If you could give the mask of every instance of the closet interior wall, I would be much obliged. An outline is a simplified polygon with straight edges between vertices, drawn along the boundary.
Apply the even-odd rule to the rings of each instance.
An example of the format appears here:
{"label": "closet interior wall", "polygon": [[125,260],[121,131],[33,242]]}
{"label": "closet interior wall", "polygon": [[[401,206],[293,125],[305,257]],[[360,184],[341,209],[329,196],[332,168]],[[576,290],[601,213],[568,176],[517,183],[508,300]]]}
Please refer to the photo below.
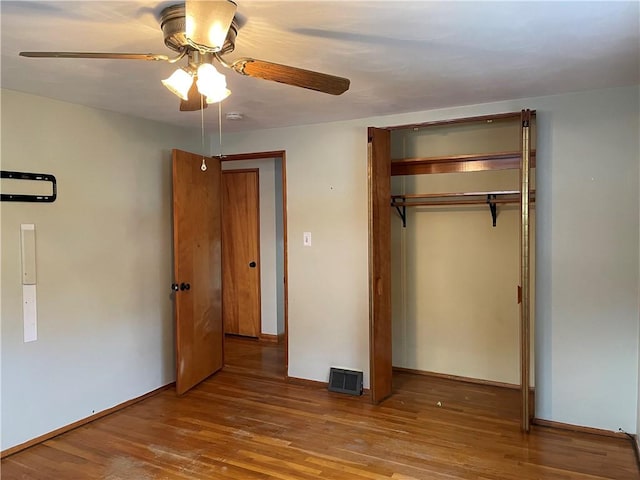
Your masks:
{"label": "closet interior wall", "polygon": [[[406,227],[395,208],[391,208],[393,367],[430,372],[516,385],[520,384],[519,330],[520,326],[517,287],[519,283],[520,242],[519,238],[521,214],[518,203],[498,204],[495,228],[488,204],[444,206],[412,206],[406,208]],[[391,134],[392,165],[407,159],[451,157],[519,151],[520,125],[519,117],[500,120],[393,130]],[[509,169],[402,175],[393,175],[391,181],[392,195],[480,192],[500,190],[519,190],[519,171],[512,161]],[[535,279],[535,207],[531,214],[531,278]],[[535,298],[535,284],[531,283],[531,299]],[[474,168],[470,162],[459,170]]]}

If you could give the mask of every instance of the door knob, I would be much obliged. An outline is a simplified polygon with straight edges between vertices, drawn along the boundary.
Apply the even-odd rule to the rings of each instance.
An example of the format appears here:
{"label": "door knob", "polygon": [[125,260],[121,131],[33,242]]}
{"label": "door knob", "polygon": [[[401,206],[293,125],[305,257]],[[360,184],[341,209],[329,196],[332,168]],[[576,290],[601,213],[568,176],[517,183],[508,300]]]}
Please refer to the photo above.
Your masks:
{"label": "door knob", "polygon": [[191,284],[182,282],[179,287],[179,288],[181,291],[190,290],[190,285]]}
{"label": "door knob", "polygon": [[179,289],[179,285],[176,283],[172,283],[171,286],[172,291],[178,291]]}
{"label": "door knob", "polygon": [[249,263],[249,267],[251,268],[255,268],[257,264],[255,263],[257,262],[253,261]]}

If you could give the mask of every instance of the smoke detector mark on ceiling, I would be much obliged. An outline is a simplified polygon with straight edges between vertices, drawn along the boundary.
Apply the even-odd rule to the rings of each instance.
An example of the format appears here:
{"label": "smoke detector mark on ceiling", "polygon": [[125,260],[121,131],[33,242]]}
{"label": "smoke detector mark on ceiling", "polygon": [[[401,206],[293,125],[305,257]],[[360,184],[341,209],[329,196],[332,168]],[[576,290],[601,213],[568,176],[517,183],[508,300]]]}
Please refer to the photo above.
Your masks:
{"label": "smoke detector mark on ceiling", "polygon": [[230,112],[226,114],[226,119],[229,120],[236,121],[243,120],[244,116],[242,113],[238,112]]}

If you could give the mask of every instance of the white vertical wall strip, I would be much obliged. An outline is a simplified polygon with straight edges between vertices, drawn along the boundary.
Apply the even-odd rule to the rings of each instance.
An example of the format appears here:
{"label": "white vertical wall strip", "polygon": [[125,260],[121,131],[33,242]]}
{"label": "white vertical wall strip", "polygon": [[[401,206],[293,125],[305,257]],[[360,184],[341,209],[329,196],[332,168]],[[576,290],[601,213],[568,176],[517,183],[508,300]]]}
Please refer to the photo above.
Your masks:
{"label": "white vertical wall strip", "polygon": [[21,248],[21,275],[23,303],[23,341],[26,343],[37,340],[37,313],[36,290],[36,257],[35,234],[35,224],[21,224],[20,228]]}
{"label": "white vertical wall strip", "polygon": [[36,285],[23,285],[23,341],[26,343],[37,340],[37,313],[36,290]]}

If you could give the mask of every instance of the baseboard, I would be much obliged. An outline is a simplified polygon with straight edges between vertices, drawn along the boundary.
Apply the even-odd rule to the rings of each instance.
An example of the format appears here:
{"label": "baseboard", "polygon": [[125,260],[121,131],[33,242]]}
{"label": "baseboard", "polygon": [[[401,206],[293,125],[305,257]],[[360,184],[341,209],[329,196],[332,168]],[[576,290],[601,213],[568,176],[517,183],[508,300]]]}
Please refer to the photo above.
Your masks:
{"label": "baseboard", "polygon": [[532,418],[532,424],[538,426],[552,428],[574,432],[584,433],[615,438],[627,438],[626,434],[619,432],[596,428],[570,424],[554,421],[536,418]]}
{"label": "baseboard", "polygon": [[[520,385],[508,383],[462,376],[419,370],[400,367],[393,367],[393,371],[400,372],[445,379],[469,383],[492,386],[513,389],[520,389]],[[529,391],[534,391],[536,387],[531,387]]]}
{"label": "baseboard", "polygon": [[265,334],[261,333],[258,338],[258,340],[262,343],[270,343],[279,344],[283,343],[284,339],[284,334],[275,335],[273,334]]}
{"label": "baseboard", "polygon": [[98,419],[102,418],[155,395],[174,386],[176,382],[171,382],[152,391],[92,415],[42,435],[23,443],[4,450],[0,452],[0,458],[4,459],[9,456],[68,432]]}
{"label": "baseboard", "polygon": [[631,435],[632,440],[635,447],[636,459],[639,468],[640,470],[640,434],[635,434]]}
{"label": "baseboard", "polygon": [[292,384],[302,386],[327,389],[328,387],[328,382],[324,382],[294,377],[289,376],[286,378],[286,382]]}

